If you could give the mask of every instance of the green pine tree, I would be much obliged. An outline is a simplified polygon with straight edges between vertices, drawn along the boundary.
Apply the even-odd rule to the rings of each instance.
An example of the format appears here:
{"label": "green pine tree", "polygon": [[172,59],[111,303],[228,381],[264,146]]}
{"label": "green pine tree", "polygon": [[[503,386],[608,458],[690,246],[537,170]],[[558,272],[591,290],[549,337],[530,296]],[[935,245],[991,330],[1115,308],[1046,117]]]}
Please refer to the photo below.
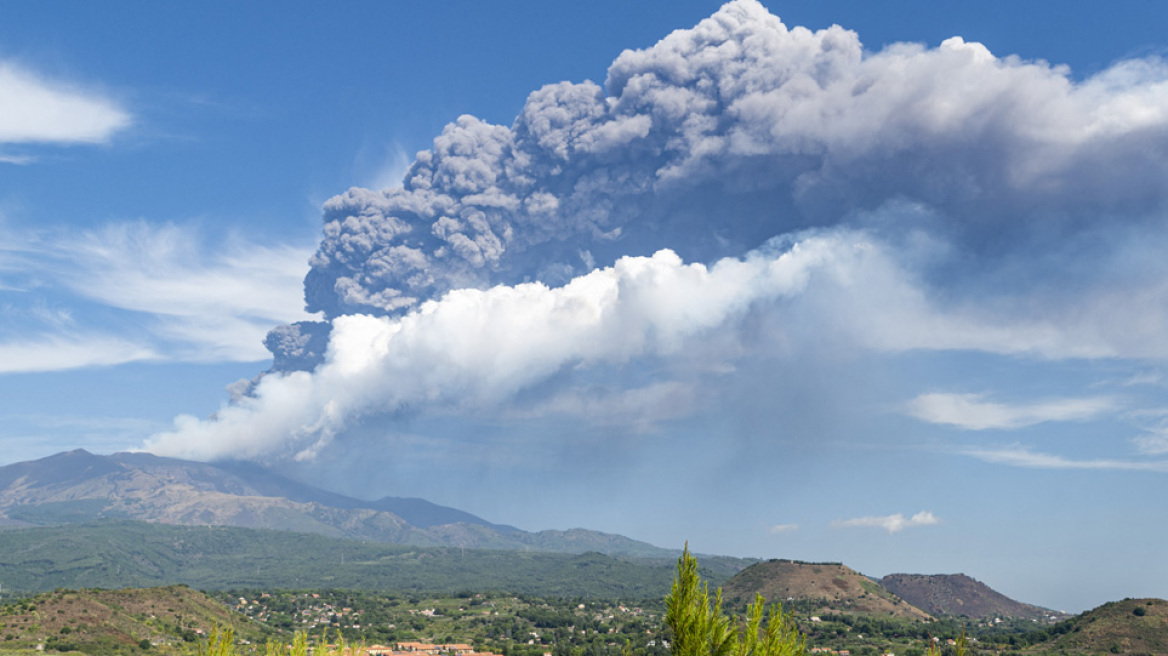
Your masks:
{"label": "green pine tree", "polygon": [[754,603],[749,605],[742,631],[738,631],[740,622],[723,613],[721,588],[717,589],[711,603],[707,583],[701,580],[696,559],[688,550],[688,543],[678,562],[678,572],[670,593],[666,598],[666,624],[671,632],[671,656],[802,656],[806,655],[805,638],[795,625],[792,615],[783,611],[781,604],[775,603],[766,613],[764,597],[757,595]]}

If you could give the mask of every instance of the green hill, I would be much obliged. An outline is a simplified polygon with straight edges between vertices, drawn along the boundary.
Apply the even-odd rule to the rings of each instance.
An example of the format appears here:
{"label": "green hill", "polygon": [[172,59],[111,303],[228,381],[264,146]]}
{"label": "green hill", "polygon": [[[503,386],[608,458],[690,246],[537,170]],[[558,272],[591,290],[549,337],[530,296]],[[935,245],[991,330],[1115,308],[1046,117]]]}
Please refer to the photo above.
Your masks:
{"label": "green hill", "polygon": [[1069,654],[1082,655],[1125,654],[1147,656],[1168,654],[1168,601],[1160,599],[1127,599],[1108,603],[1057,625],[1044,632],[1052,638],[1029,649],[1026,653],[1043,654]]}
{"label": "green hill", "polygon": [[264,629],[247,618],[204,594],[184,586],[170,586],[161,588],[114,590],[55,590],[0,607],[0,633],[5,651],[14,650],[82,651],[91,655],[168,653],[193,651],[199,637],[218,627],[234,627],[239,640],[263,641]]}
{"label": "green hill", "polygon": [[[128,521],[110,521],[91,524],[1,530],[0,535],[0,582],[6,591],[38,592],[63,587],[147,587],[180,583],[201,589],[254,588],[310,589],[315,588],[411,591],[503,591],[543,596],[576,596],[596,598],[646,598],[663,596],[668,590],[675,570],[672,560],[620,558],[594,553],[570,554],[446,548],[424,548],[332,538],[309,534],[218,526],[188,527]],[[747,561],[715,558],[706,569],[707,578],[720,584]]]}

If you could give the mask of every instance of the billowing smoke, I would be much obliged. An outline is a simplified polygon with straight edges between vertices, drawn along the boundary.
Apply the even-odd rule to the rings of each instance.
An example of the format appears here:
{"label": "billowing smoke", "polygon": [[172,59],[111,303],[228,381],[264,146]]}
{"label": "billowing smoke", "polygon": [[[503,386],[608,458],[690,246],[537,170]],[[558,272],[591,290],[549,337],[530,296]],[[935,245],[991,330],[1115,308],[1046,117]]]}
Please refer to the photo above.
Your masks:
{"label": "billowing smoke", "polygon": [[788,27],[755,1],[743,0],[728,5],[692,30],[676,32],[646,51],[626,51],[611,65],[604,88],[590,82],[553,84],[533,93],[510,129],[465,116],[448,126],[430,151],[421,151],[400,188],[379,191],[355,188],[325,204],[325,235],[305,284],[309,309],[333,317],[351,313],[397,314],[451,289],[538,280],[554,285],[627,254],[646,255],[667,246],[689,261],[741,254],[773,236],[799,227],[836,223],[856,210],[873,209],[890,198],[908,197],[935,208],[974,243],[1027,228],[1027,222],[1063,223],[1159,207],[1165,201],[1163,148],[1168,144],[1168,67],[1157,61],[1129,61],[1077,85],[1065,70],[1039,62],[996,58],[981,45],[952,38],[934,50],[904,43],[865,57],[857,34],[835,26],[818,32]]}
{"label": "billowing smoke", "polygon": [[[354,188],[324,204],[325,235],[305,282],[306,305],[329,321],[278,327],[266,340],[277,364],[248,396],[205,422],[183,417],[173,433],[154,436],[149,449],[195,457],[313,454],[358,417],[430,407],[452,412],[498,408],[564,371],[619,367],[646,358],[726,372],[753,349],[782,351],[809,334],[865,350],[970,349],[1044,357],[1167,356],[1168,272],[1160,262],[1168,159],[1168,66],[1156,59],[1126,61],[1080,82],[1063,67],[995,55],[956,36],[932,49],[909,43],[865,53],[857,35],[838,26],[816,32],[786,26],[754,0],[735,0],[692,29],[675,32],[647,50],[624,52],[611,64],[603,87],[591,82],[551,84],[531,94],[511,128],[462,115],[416,157],[400,187],[384,190]],[[646,390],[675,390],[668,366]],[[545,407],[578,407],[548,396]],[[1129,291],[1124,299],[1109,293],[1117,284]]]}

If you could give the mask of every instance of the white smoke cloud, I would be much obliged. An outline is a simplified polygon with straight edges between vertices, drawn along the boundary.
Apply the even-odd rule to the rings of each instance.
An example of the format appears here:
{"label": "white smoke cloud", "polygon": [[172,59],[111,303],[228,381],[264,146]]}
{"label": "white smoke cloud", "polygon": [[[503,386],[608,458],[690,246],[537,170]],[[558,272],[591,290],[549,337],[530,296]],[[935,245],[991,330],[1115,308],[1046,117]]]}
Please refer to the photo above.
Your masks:
{"label": "white smoke cloud", "polygon": [[808,238],[779,253],[756,252],[743,259],[724,259],[710,267],[697,263],[685,264],[672,252],[662,251],[651,257],[624,257],[612,267],[594,271],[555,289],[539,283],[453,291],[398,319],[351,314],[334,319],[327,360],[318,370],[264,378],[253,396],[223,407],[213,420],[179,419],[174,432],[153,437],[146,447],[155,453],[209,459],[230,454],[252,457],[296,449],[309,456],[354,418],[418,405],[470,409],[494,407],[567,367],[583,368],[616,365],[647,356],[683,357],[690,341],[723,328],[755,305],[802,293],[815,271],[830,277],[864,260],[873,249],[858,234]]}
{"label": "white smoke cloud", "polygon": [[918,396],[906,405],[908,414],[922,421],[953,426],[969,430],[1002,429],[1014,429],[1046,422],[1086,421],[1117,410],[1118,404],[1115,399],[1107,397],[1077,398],[1058,399],[1023,405],[1012,405],[985,401],[982,394],[926,393]]}
{"label": "white smoke cloud", "polygon": [[[62,83],[46,79],[26,69],[9,62],[0,62],[0,144],[55,143],[104,143],[114,134],[130,125],[131,116],[116,103],[95,93],[78,90]],[[20,156],[5,156],[2,161],[13,163],[26,163],[30,159]]]}
{"label": "white smoke cloud", "polygon": [[927,511],[921,511],[907,518],[903,514],[899,513],[886,516],[869,516],[844,520],[834,520],[831,525],[836,528],[866,527],[883,529],[892,534],[908,528],[939,524],[940,520],[932,513]]}
{"label": "white smoke cloud", "polygon": [[[1071,352],[1112,349],[1106,341],[1078,342],[1079,326],[995,314],[983,308],[948,308],[929,301],[914,275],[901,264],[911,259],[862,231],[834,230],[781,239],[742,258],[725,258],[711,266],[684,262],[669,250],[647,257],[628,257],[555,288],[539,283],[453,291],[399,318],[349,314],[335,318],[325,363],[315,370],[270,376],[261,381],[253,396],[225,406],[210,420],[181,417],[172,433],[155,436],[146,447],[156,453],[202,459],[229,456],[255,457],[296,452],[308,458],[352,422],[368,416],[410,410],[465,413],[509,411],[517,397],[566,371],[604,371],[655,358],[705,373],[689,382],[673,379],[668,369],[651,385],[621,390],[557,390],[543,401],[510,411],[512,419],[563,413],[598,423],[617,422],[637,430],[652,430],[656,422],[700,410],[702,376],[732,375],[738,358],[797,351],[815,339],[844,348],[896,353],[911,350],[972,349],[1011,354],[1051,355],[1051,344],[1066,344]],[[918,418],[972,428],[1017,427],[1042,421],[1087,419],[1117,407],[1109,398],[1076,399],[1017,407],[986,403],[968,396],[931,394],[918,397],[909,408]],[[737,335],[748,321],[767,326],[746,345]]]}

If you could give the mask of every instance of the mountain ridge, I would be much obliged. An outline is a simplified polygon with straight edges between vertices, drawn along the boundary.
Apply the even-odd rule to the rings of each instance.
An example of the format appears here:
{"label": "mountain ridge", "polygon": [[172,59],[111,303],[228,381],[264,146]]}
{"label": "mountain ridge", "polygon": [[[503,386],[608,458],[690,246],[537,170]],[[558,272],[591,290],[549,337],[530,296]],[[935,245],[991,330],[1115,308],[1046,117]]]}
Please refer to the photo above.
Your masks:
{"label": "mountain ridge", "polygon": [[83,522],[107,518],[122,518],[178,525],[215,525],[283,530],[418,546],[450,546],[466,548],[526,549],[570,553],[594,551],[607,554],[654,557],[672,556],[677,552],[618,535],[586,530],[525,532],[512,526],[495,524],[466,512],[415,498],[386,497],[373,501],[357,499],[294,481],[250,462],[199,463],[132,451],[101,456],[80,449],[0,467],[0,522],[10,525],[46,525]]}

